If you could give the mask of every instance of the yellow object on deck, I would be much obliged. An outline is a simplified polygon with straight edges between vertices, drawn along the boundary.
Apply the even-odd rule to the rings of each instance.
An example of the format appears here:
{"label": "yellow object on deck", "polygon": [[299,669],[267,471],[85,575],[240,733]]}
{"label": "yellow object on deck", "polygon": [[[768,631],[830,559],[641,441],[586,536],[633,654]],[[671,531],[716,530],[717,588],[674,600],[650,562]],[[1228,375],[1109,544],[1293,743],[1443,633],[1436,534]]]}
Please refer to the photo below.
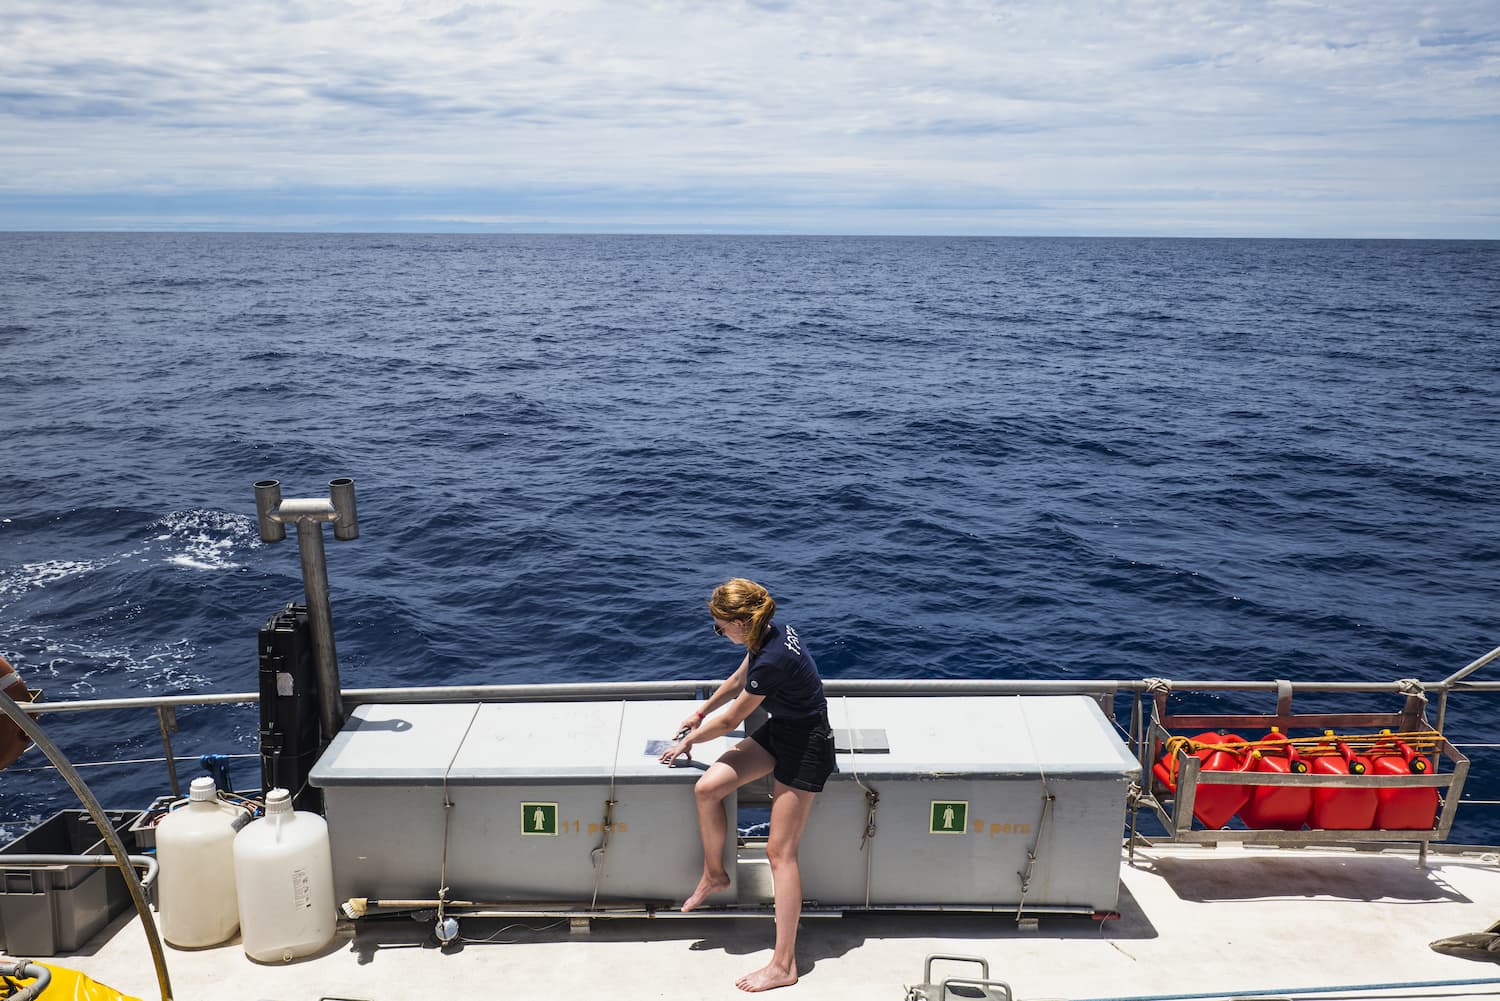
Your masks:
{"label": "yellow object on deck", "polygon": [[[140,1001],[113,988],[96,982],[79,972],[49,964],[36,964],[44,967],[50,972],[52,979],[42,996],[45,1001]],[[9,977],[0,977],[0,1001],[7,998],[35,982],[33,978],[21,979]]]}

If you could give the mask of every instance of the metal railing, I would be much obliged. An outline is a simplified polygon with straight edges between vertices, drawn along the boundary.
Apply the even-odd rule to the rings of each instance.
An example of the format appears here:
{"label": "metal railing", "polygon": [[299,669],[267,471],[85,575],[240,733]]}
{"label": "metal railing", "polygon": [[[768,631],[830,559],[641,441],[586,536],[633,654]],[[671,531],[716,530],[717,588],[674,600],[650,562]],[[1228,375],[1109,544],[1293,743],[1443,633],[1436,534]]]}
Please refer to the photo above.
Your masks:
{"label": "metal railing", "polygon": [[[1500,658],[1499,646],[1441,681],[1427,684],[1408,678],[1389,682],[1171,681],[1162,679],[1074,681],[1064,680],[826,679],[824,688],[829,696],[902,696],[1087,695],[1097,700],[1142,766],[1142,786],[1131,807],[1158,814],[1170,840],[1212,842],[1228,840],[1282,843],[1400,841],[1426,844],[1448,836],[1469,764],[1461,749],[1496,745],[1447,740],[1443,733],[1452,696],[1500,693],[1500,682],[1471,680],[1473,675]],[[1184,760],[1183,782],[1174,797],[1160,797],[1150,784],[1151,768],[1165,740],[1181,729],[1214,725],[1294,728],[1333,725],[1430,730],[1441,743],[1437,750],[1450,767],[1425,776],[1321,778],[1256,773],[1252,783],[1241,772],[1229,778],[1198,770],[1196,759]],[[1367,832],[1191,830],[1192,793],[1199,786],[1230,783],[1280,785],[1412,786],[1441,788],[1446,798],[1440,823],[1430,832]],[[715,680],[343,689],[343,705],[466,702],[617,701],[702,697],[719,683]],[[164,763],[174,796],[179,794],[175,763],[194,758],[174,756],[171,736],[176,730],[175,714],[178,708],[259,703],[258,692],[95,699],[20,705],[29,715],[131,710],[155,712],[165,756],[119,764]],[[1275,697],[1275,712],[1215,716],[1168,712],[1168,700],[1204,696]],[[1384,713],[1292,713],[1292,696],[1390,696],[1401,701],[1401,708]],[[85,762],[79,767],[106,767],[117,762]],[[1499,806],[1495,801],[1464,802],[1466,806]],[[1128,700],[1123,722],[1116,703]]]}

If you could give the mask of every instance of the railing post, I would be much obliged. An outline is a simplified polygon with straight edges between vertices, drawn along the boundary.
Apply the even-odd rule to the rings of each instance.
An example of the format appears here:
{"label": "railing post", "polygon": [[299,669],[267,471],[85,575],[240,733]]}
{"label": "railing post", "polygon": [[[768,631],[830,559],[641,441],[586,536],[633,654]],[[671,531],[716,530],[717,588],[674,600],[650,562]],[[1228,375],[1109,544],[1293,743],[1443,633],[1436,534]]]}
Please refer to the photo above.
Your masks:
{"label": "railing post", "polygon": [[180,787],[170,735],[177,730],[175,707],[168,705],[159,705],[157,708],[158,722],[165,754],[171,792],[174,799],[180,798]]}

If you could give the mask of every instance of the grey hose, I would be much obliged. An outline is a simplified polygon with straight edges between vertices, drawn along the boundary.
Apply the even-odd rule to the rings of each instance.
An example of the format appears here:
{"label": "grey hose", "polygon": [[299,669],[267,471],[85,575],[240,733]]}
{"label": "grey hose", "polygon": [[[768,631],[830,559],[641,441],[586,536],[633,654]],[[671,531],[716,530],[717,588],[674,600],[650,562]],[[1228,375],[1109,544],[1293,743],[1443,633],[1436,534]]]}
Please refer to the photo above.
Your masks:
{"label": "grey hose", "polygon": [[[117,862],[113,855],[25,854],[3,856],[3,867],[67,865],[78,865],[117,868]],[[131,865],[146,870],[139,883],[143,889],[150,887],[158,877],[159,865],[154,857],[143,855],[128,855]]]}
{"label": "grey hose", "polygon": [[7,976],[19,979],[33,979],[33,983],[10,996],[10,1001],[32,1001],[46,990],[51,980],[50,969],[25,959],[14,961],[0,961],[0,976]]}

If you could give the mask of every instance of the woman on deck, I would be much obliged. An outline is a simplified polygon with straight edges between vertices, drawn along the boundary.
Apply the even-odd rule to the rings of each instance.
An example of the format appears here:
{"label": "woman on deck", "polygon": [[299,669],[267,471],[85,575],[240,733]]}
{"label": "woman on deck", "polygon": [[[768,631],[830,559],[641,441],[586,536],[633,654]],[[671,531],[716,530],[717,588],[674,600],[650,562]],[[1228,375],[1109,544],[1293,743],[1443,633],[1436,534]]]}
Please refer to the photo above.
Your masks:
{"label": "woman on deck", "polygon": [[[722,859],[729,828],[722,800],[734,790],[770,772],[774,780],[767,855],[773,878],[776,934],[773,955],[768,964],[735,982],[744,991],[763,991],[797,982],[795,943],[803,898],[797,852],[816,795],[835,768],[835,754],[822,683],[815,663],[794,628],[774,623],[775,603],[764,587],[739,577],[717,586],[708,602],[715,632],[747,650],[737,669],[683,725],[687,735],[660,756],[669,765],[694,744],[729,734],[763,703],[771,719],[712,764],[694,787],[704,855],[703,876],[681,909],[689,912],[731,883]],[[728,708],[713,719],[706,718],[727,703]]]}

